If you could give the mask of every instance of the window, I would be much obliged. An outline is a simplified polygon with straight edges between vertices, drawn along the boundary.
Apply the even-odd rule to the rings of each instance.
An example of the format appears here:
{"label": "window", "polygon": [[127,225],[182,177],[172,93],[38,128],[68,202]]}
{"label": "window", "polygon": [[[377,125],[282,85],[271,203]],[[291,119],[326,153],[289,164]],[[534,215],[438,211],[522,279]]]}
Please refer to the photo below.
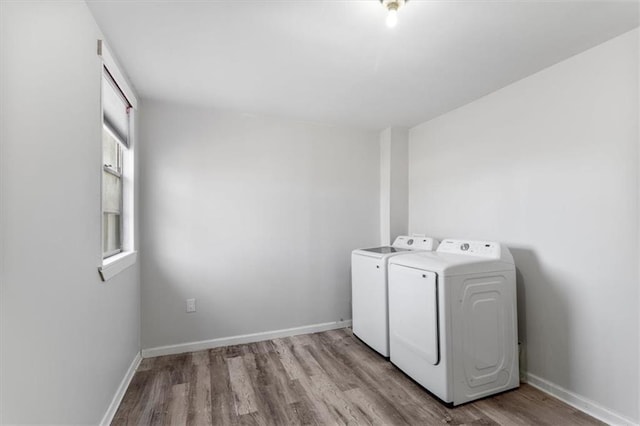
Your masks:
{"label": "window", "polygon": [[125,214],[123,198],[124,166],[125,150],[129,149],[130,113],[131,105],[105,67],[103,74],[102,91],[103,115],[102,144],[102,249],[103,258],[108,258],[123,251],[123,222]]}
{"label": "window", "polygon": [[98,270],[103,281],[109,280],[136,263],[137,255],[134,242],[135,212],[134,176],[135,132],[137,100],[133,91],[115,61],[104,41],[98,39],[97,52],[102,61],[101,76],[102,81],[101,88],[102,116],[101,139],[95,142],[102,145],[102,159],[96,165],[100,170],[102,186],[101,207],[95,212],[101,216],[101,260]]}
{"label": "window", "polygon": [[107,127],[103,125],[103,159],[102,196],[103,230],[102,234],[103,248],[103,258],[109,257],[122,251],[122,206],[123,202],[122,195],[123,191],[122,166],[122,151],[123,147],[119,141]]}

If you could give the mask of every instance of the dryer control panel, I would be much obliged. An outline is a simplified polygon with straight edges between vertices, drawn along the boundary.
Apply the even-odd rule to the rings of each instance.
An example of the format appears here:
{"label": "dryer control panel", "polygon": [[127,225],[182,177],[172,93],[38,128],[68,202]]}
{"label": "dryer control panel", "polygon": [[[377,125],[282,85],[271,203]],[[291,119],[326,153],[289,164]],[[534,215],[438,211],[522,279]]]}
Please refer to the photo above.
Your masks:
{"label": "dryer control panel", "polygon": [[435,250],[438,246],[438,240],[432,238],[419,236],[398,236],[395,240],[392,246],[398,248],[413,250],[422,250],[431,251]]}
{"label": "dryer control panel", "polygon": [[446,239],[442,241],[437,250],[437,252],[469,255],[494,259],[501,259],[501,244],[496,242],[476,241]]}

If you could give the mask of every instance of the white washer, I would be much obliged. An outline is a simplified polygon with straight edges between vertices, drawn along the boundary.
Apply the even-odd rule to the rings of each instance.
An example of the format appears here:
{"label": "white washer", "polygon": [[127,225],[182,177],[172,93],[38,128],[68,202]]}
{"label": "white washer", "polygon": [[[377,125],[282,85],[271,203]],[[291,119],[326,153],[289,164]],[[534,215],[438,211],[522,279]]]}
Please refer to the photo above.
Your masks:
{"label": "white washer", "polygon": [[361,249],[352,251],[352,323],[353,333],[371,347],[385,357],[389,357],[388,290],[387,270],[388,260],[393,257],[404,254],[413,250],[434,250],[438,245],[438,241],[431,238],[421,237],[398,236],[392,246]]}
{"label": "white washer", "polygon": [[516,284],[513,258],[506,247],[498,243],[445,239],[435,252],[423,252],[391,258],[389,266],[390,361],[413,379],[445,402],[456,405],[520,386],[517,341]]}

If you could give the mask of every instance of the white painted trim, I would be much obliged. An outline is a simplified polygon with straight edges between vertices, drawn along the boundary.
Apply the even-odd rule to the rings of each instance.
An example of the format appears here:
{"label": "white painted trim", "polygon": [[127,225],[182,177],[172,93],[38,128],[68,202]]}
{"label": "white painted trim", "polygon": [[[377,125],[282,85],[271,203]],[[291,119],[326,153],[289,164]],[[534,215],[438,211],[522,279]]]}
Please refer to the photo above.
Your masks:
{"label": "white painted trim", "polygon": [[100,423],[101,426],[106,426],[110,425],[123,398],[138,367],[143,359],[139,351],[135,356],[119,386],[109,406]]}
{"label": "white painted trim", "polygon": [[638,425],[638,423],[599,404],[585,397],[568,390],[549,381],[541,378],[531,373],[526,372],[527,383],[536,388],[597,419],[611,425]]}
{"label": "white painted trim", "polygon": [[97,268],[98,269],[103,281],[107,281],[126,269],[135,264],[137,259],[137,251],[128,251],[130,252],[121,253],[113,256],[103,261],[103,266]]}
{"label": "white painted trim", "polygon": [[104,65],[107,69],[134,109],[137,109],[137,99],[131,85],[128,80],[120,70],[121,69],[104,40],[98,40],[98,54],[102,59]]}
{"label": "white painted trim", "polygon": [[279,338],[343,328],[351,326],[352,322],[350,319],[345,321],[341,321],[317,324],[286,329],[234,336],[194,342],[150,348],[142,350],[142,358],[148,358],[158,356],[178,354],[182,353],[240,344],[250,343]]}

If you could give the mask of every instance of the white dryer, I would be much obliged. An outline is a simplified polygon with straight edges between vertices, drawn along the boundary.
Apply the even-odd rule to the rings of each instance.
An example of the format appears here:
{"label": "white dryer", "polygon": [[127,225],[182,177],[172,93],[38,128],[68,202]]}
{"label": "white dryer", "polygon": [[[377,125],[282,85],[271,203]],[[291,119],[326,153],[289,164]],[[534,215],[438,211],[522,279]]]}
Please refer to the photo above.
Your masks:
{"label": "white dryer", "polygon": [[389,297],[390,361],[444,402],[456,405],[520,386],[517,342],[517,320],[515,267],[512,256],[506,247],[496,242],[483,242],[446,239],[442,242],[436,252],[423,252],[391,258],[389,268]]}
{"label": "white dryer", "polygon": [[413,250],[434,250],[438,245],[438,241],[432,238],[420,237],[398,236],[392,246],[361,249],[354,250],[351,257],[352,265],[352,325],[353,333],[372,348],[385,357],[389,357],[388,289],[387,280],[387,267],[389,259],[409,252]]}

